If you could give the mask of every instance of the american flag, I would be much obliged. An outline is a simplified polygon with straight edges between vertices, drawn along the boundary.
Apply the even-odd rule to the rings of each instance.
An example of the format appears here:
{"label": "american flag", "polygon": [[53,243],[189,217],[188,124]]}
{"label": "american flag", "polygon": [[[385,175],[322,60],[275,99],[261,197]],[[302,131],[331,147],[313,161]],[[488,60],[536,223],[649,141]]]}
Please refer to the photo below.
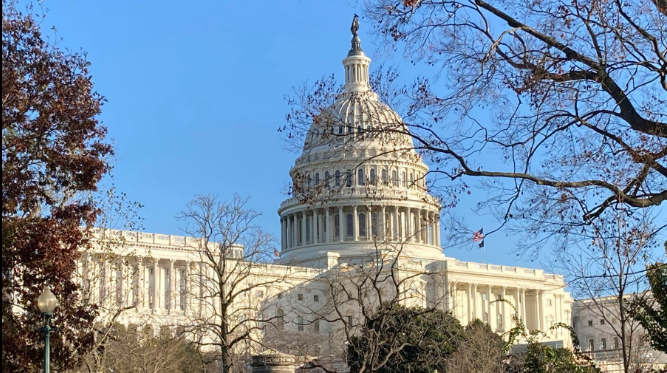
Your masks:
{"label": "american flag", "polygon": [[483,228],[473,234],[473,242],[477,243],[478,242],[483,241],[484,237]]}

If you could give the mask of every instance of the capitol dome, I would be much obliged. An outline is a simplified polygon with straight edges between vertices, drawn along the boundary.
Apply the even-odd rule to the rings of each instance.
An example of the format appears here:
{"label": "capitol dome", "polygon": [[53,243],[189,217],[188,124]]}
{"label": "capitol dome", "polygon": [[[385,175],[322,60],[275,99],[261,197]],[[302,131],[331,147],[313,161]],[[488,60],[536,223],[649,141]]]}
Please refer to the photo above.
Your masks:
{"label": "capitol dome", "polygon": [[439,259],[444,258],[440,245],[439,218],[440,206],[438,200],[428,193],[425,180],[429,169],[416,151],[408,128],[397,113],[380,100],[369,84],[369,71],[370,59],[362,52],[359,36],[353,33],[352,46],[343,62],[345,73],[345,83],[335,102],[316,117],[306,135],[302,153],[290,170],[292,196],[281,204],[278,212],[281,218],[281,249],[279,262],[324,267],[331,264],[326,262],[333,255],[342,260],[363,260],[376,254],[379,247],[383,250],[401,250],[414,258]]}

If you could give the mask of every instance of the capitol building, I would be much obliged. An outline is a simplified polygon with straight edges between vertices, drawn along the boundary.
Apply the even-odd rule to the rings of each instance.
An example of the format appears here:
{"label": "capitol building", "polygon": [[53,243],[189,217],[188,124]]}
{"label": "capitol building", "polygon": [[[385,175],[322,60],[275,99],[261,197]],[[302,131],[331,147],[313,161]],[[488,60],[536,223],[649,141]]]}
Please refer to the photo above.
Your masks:
{"label": "capitol building", "polygon": [[[435,307],[451,312],[464,326],[476,318],[484,321],[501,334],[511,328],[513,314],[521,319],[529,330],[539,329],[546,333],[544,341],[571,346],[568,330],[551,327],[558,323],[570,324],[572,299],[561,276],[538,269],[460,261],[442,253],[448,242],[441,242],[440,203],[427,189],[428,167],[415,149],[408,129],[397,113],[380,100],[369,84],[369,67],[371,59],[366,56],[355,31],[350,49],[343,61],[345,85],[333,104],[318,115],[305,136],[302,152],[290,170],[292,193],[279,207],[276,224],[280,224],[279,252],[274,261],[249,262],[246,257],[246,247],[236,245],[216,246],[215,242],[203,242],[200,237],[187,237],[139,232],[96,229],[93,249],[82,255],[79,265],[82,280],[92,300],[111,313],[116,309],[125,308],[117,319],[126,324],[150,323],[155,326],[168,326],[198,335],[199,340],[217,340],[201,324],[220,324],[223,303],[239,333],[247,332],[253,349],[258,350],[266,338],[260,326],[270,325],[285,338],[298,340],[301,332],[306,345],[315,345],[317,349],[307,351],[308,356],[330,355],[344,346],[344,331],[362,323],[362,308],[375,304],[373,300],[353,299],[345,289],[372,271],[398,271],[385,290],[376,288],[368,296],[396,300],[408,306]],[[210,284],[220,277],[220,262],[212,266],[201,253],[203,249],[218,254],[232,271],[242,272],[238,293],[230,304],[219,301],[216,287]],[[276,349],[280,348],[280,341],[269,341]]]}

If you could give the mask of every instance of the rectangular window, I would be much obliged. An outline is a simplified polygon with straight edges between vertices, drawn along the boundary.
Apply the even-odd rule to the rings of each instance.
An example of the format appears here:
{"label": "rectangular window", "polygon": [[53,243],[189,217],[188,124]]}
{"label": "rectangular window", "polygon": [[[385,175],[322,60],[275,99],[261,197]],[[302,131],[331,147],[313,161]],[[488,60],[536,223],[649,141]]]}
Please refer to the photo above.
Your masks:
{"label": "rectangular window", "polygon": [[314,302],[319,302],[319,295],[314,295]]}
{"label": "rectangular window", "polygon": [[588,326],[591,327],[593,326],[593,321],[592,320],[588,320]]}
{"label": "rectangular window", "polygon": [[606,338],[602,338],[601,341],[601,348],[602,350],[606,350],[607,348],[606,342]]}
{"label": "rectangular window", "polygon": [[351,316],[347,316],[347,319],[348,327],[352,327],[353,325],[353,317]]}
{"label": "rectangular window", "polygon": [[588,344],[588,350],[590,351],[594,351],[594,341],[593,339],[589,339]]}
{"label": "rectangular window", "polygon": [[379,230],[377,229],[378,223],[378,214],[376,213],[372,213],[371,216],[371,227],[372,231],[371,233],[374,237],[378,235],[377,231]]}
{"label": "rectangular window", "polygon": [[620,347],[619,339],[618,337],[614,337],[614,349],[619,349]]}
{"label": "rectangular window", "polygon": [[297,298],[299,301],[303,301],[303,294],[297,294]]}
{"label": "rectangular window", "polygon": [[303,317],[301,316],[297,316],[297,325],[298,331],[303,331],[304,329],[303,321]]}
{"label": "rectangular window", "polygon": [[600,321],[599,319],[600,325],[604,325],[605,324],[605,320],[604,319],[600,319]]}

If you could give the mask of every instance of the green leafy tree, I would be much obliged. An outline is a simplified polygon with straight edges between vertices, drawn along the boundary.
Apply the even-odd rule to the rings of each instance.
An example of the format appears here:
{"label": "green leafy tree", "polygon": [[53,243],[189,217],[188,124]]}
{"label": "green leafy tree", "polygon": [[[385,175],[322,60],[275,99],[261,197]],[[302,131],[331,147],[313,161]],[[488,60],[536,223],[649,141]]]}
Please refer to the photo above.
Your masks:
{"label": "green leafy tree", "polygon": [[[639,322],[646,332],[649,338],[651,346],[657,350],[667,353],[667,264],[663,263],[657,263],[647,266],[647,276],[651,289],[652,297],[646,297],[637,299],[629,305],[629,312],[632,317]],[[667,250],[667,241],[665,244]]]}
{"label": "green leafy tree", "polygon": [[[377,354],[380,360],[387,358],[388,362],[375,372],[387,373],[410,372],[432,372],[437,369],[442,372],[446,371],[446,360],[455,350],[464,337],[464,330],[459,321],[446,312],[436,309],[409,308],[399,305],[394,305],[390,312],[383,313],[382,319],[388,319],[388,322],[381,322],[375,318],[369,319],[365,325],[351,341],[352,346],[348,350],[348,362],[351,372],[359,372],[359,362],[364,359],[359,355],[361,351]],[[375,345],[375,351],[371,352],[364,336],[368,334],[374,334],[382,332],[386,343]]]}
{"label": "green leafy tree", "polygon": [[93,225],[100,211],[90,197],[100,180],[109,170],[107,158],[113,154],[113,149],[105,140],[106,128],[97,121],[104,98],[94,91],[85,55],[66,52],[47,42],[41,33],[39,15],[30,5],[24,14],[17,10],[15,1],[3,0],[2,5],[2,369],[9,372],[36,371],[42,366],[43,337],[37,328],[43,321],[35,302],[44,285],[51,286],[61,305],[55,309],[54,323],[60,328],[52,346],[52,359],[62,367],[70,367],[92,344],[92,324],[96,314],[96,306],[82,302],[79,286],[74,279],[79,251],[90,243],[86,228]]}

